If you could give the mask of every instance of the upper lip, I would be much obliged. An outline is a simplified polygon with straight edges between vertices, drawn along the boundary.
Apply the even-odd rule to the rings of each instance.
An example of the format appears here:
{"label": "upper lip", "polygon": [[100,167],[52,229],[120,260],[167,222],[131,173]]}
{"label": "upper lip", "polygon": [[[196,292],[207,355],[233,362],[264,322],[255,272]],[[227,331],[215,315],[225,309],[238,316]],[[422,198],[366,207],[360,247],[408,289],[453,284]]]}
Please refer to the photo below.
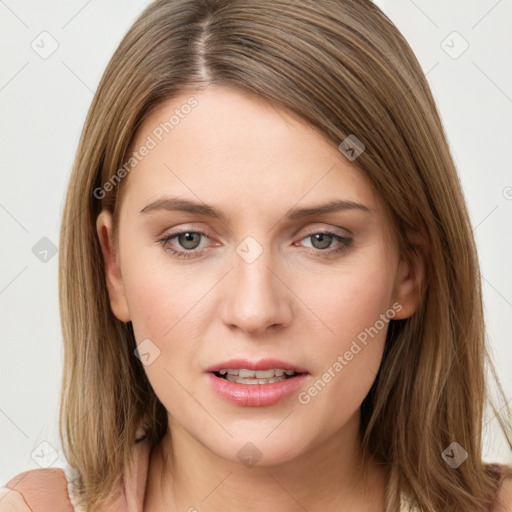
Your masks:
{"label": "upper lip", "polygon": [[291,370],[297,373],[307,373],[306,369],[295,364],[276,359],[263,359],[256,361],[252,361],[244,359],[231,359],[227,361],[215,364],[206,369],[207,372],[216,372],[222,369],[245,369],[254,371],[276,369]]}

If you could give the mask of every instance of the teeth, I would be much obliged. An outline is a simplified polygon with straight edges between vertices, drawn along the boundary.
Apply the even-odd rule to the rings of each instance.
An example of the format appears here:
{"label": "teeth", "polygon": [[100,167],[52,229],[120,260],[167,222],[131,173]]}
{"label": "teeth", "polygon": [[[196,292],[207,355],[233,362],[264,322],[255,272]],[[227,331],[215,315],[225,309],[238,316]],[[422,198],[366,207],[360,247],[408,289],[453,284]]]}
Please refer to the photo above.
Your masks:
{"label": "teeth", "polygon": [[240,369],[239,372],[239,377],[242,378],[254,378],[256,372],[250,370],[244,369]]}
{"label": "teeth", "polygon": [[271,369],[270,370],[260,371],[255,371],[255,377],[259,379],[266,379],[271,378],[275,376],[275,370]]}
{"label": "teeth", "polygon": [[229,372],[225,379],[231,382],[250,385],[259,384],[270,384],[284,380],[287,378],[283,376],[279,377],[265,378],[261,379],[255,378],[242,378],[237,376],[229,375]]}
{"label": "teeth", "polygon": [[239,376],[239,377],[247,380],[252,379],[258,380],[259,379],[269,379],[273,378],[282,377],[286,374],[287,376],[291,376],[295,374],[295,372],[291,370],[276,369],[272,369],[261,371],[256,371],[245,369],[221,369],[218,374],[225,375]]}

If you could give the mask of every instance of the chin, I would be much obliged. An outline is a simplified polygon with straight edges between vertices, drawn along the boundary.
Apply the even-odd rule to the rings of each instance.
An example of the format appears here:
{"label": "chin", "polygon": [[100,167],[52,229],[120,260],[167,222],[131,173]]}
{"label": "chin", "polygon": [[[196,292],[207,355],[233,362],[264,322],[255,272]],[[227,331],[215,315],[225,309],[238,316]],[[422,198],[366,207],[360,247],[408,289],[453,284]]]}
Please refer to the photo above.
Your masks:
{"label": "chin", "polygon": [[247,468],[269,466],[273,466],[289,462],[300,456],[305,451],[305,443],[304,436],[297,436],[296,440],[286,432],[273,431],[267,439],[266,437],[272,429],[262,429],[257,433],[251,434],[241,433],[222,445],[214,443],[213,446],[205,445],[211,451],[218,456]]}

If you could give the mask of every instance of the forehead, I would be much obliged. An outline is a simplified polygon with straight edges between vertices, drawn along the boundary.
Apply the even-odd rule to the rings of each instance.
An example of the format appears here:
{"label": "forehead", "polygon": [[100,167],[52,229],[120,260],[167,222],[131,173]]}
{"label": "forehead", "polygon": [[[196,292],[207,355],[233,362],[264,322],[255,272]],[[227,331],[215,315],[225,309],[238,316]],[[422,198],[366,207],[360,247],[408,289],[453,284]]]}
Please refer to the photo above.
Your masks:
{"label": "forehead", "polygon": [[284,204],[292,205],[303,200],[307,203],[336,199],[356,200],[374,208],[378,208],[378,198],[363,173],[344,157],[333,143],[328,141],[316,130],[295,116],[250,94],[230,88],[211,86],[200,92],[184,92],[163,104],[146,119],[138,131],[131,149],[137,151],[146,146],[151,148],[129,174],[125,194],[142,207],[149,201],[166,192],[211,203],[231,205],[252,214]]}

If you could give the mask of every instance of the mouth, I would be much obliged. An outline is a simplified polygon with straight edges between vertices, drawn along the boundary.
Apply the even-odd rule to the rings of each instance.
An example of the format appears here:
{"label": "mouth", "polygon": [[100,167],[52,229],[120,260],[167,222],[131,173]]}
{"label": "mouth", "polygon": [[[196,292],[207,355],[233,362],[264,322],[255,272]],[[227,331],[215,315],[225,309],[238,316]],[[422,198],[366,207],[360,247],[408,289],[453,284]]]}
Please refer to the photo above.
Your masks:
{"label": "mouth", "polygon": [[248,385],[265,384],[271,384],[291,379],[305,372],[297,372],[293,370],[279,368],[264,370],[252,370],[241,368],[227,368],[212,372],[217,377],[233,383]]}
{"label": "mouth", "polygon": [[264,407],[273,405],[290,398],[297,393],[306,385],[311,376],[304,368],[300,368],[282,361],[270,360],[255,362],[250,362],[246,360],[232,360],[210,368],[207,371],[208,381],[211,389],[223,399],[237,406],[248,407]]}

